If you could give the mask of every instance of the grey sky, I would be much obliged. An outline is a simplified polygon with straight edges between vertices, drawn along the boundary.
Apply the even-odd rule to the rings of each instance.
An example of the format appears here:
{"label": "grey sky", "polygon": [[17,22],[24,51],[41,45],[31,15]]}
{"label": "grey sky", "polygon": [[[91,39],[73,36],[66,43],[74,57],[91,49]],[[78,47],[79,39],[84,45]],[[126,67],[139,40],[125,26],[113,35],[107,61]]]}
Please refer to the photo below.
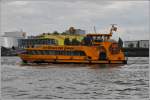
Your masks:
{"label": "grey sky", "polygon": [[102,32],[107,33],[109,28],[110,28],[110,24],[114,24],[113,23],[118,25],[118,32],[115,33],[123,38],[123,40],[132,40],[145,39],[149,39],[149,6],[149,1],[112,1],[106,0],[108,1],[94,0],[27,0],[25,1],[3,0],[0,2],[1,4],[1,34],[6,31],[18,31],[21,29],[26,32],[30,35],[36,35],[40,33],[47,32],[52,32],[56,30],[60,32],[62,32],[69,28],[70,26],[74,26],[76,28],[80,28],[86,30],[87,33],[93,32],[93,26],[97,26],[96,27],[97,32]]}

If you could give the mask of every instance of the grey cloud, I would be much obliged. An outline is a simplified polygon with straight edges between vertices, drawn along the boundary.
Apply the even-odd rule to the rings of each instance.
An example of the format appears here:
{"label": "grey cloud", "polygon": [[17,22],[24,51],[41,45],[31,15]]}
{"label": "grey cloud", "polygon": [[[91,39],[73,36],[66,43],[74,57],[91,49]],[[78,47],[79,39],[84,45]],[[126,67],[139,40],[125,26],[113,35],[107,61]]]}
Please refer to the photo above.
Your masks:
{"label": "grey cloud", "polygon": [[[14,29],[18,29],[22,28],[27,32],[31,34],[36,34],[49,31],[50,32],[57,30],[61,32],[65,30],[70,26],[74,26],[78,28],[82,28],[86,30],[88,31],[86,32],[93,32],[92,27],[95,26],[97,27],[97,31],[101,31],[104,27],[109,27],[110,24],[115,23],[120,27],[129,32],[125,34],[133,37],[135,32],[140,32],[144,33],[147,37],[148,31],[148,23],[149,25],[148,19],[149,21],[148,8],[149,4],[147,4],[147,2],[134,1],[134,2],[129,1],[125,2],[117,1],[113,1],[89,0],[44,0],[36,1],[30,0],[28,0],[23,3],[19,2],[17,3],[12,1],[2,2],[2,14],[1,12],[2,20],[2,28],[3,32],[6,31],[11,31]],[[142,38],[145,39],[146,37],[144,36],[138,36],[134,35],[138,38]],[[139,27],[144,27],[140,29],[139,28]]]}

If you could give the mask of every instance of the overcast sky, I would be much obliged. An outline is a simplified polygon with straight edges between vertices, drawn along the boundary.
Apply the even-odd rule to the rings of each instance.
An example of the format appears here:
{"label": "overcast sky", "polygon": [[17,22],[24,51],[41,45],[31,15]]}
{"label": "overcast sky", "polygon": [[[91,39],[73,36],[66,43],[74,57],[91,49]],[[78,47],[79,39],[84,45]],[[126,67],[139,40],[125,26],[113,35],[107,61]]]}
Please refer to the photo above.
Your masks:
{"label": "overcast sky", "polygon": [[114,35],[120,36],[124,40],[128,40],[149,39],[149,20],[150,16],[149,12],[149,8],[150,4],[149,1],[114,1],[106,0],[108,1],[94,0],[29,0],[23,1],[5,0],[1,0],[1,10],[0,14],[1,22],[0,21],[1,27],[1,34],[2,34],[7,31],[18,31],[22,29],[30,35],[38,35],[39,33],[48,32],[52,32],[56,30],[59,32],[62,32],[66,30],[71,26],[75,27],[76,28],[84,29],[88,33],[94,32],[93,30],[93,26],[97,27],[96,28],[96,31],[99,32],[107,33],[109,28],[110,28],[110,24],[117,24],[118,28],[118,32],[114,33]]}

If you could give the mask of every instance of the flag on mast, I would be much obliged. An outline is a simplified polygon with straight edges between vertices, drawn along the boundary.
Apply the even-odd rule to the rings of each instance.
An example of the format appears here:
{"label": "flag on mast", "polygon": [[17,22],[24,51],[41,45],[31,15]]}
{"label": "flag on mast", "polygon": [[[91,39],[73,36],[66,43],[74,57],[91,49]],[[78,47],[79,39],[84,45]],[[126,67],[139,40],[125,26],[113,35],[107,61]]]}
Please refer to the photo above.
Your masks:
{"label": "flag on mast", "polygon": [[112,31],[116,31],[115,32],[117,31],[117,27],[114,26],[114,23],[112,26]]}

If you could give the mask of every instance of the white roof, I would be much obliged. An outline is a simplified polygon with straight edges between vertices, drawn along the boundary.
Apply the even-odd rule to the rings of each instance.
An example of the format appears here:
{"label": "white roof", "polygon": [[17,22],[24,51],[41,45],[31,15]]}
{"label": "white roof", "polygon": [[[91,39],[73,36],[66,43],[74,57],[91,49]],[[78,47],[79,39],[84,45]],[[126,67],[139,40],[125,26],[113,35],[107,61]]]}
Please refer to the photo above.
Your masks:
{"label": "white roof", "polygon": [[4,32],[6,33],[2,36],[5,37],[24,37],[25,34],[26,36],[26,33],[21,31],[19,32],[20,31],[16,31],[12,32]]}

